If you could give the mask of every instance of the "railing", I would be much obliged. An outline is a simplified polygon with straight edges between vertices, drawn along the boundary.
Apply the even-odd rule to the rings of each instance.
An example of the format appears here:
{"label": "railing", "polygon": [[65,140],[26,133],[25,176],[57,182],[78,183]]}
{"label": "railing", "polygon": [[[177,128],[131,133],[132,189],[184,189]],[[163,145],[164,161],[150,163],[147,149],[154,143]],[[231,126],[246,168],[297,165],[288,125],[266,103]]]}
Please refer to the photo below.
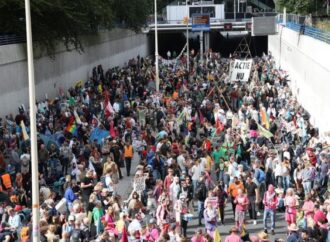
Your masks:
{"label": "railing", "polygon": [[5,34],[7,35],[0,35],[0,45],[7,45],[12,44],[25,43],[26,41],[26,37],[24,36],[9,35]]}
{"label": "railing", "polygon": [[330,32],[326,32],[316,28],[309,26],[311,24],[308,16],[301,16],[292,14],[288,14],[286,17],[286,23],[284,23],[284,19],[282,14],[279,14],[277,20],[278,24],[280,24],[284,25],[288,28],[300,33],[300,34],[308,36],[324,42],[328,44],[330,44]]}

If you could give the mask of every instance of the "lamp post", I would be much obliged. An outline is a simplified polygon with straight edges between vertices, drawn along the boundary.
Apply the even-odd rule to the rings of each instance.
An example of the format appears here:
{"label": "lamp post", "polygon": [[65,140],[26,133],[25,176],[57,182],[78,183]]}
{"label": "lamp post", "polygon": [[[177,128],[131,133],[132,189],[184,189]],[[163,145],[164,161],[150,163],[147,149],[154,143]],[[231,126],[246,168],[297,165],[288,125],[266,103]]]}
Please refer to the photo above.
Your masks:
{"label": "lamp post", "polygon": [[189,13],[188,0],[186,0],[186,8],[187,24],[186,32],[187,46],[186,45],[187,50],[186,52],[187,58],[187,71],[189,76]]}
{"label": "lamp post", "polygon": [[159,92],[159,62],[158,57],[159,59],[158,48],[158,34],[157,17],[157,0],[154,0],[154,11],[155,29],[155,73],[156,71],[155,76],[156,91]]}
{"label": "lamp post", "polygon": [[32,223],[33,221],[32,230],[32,238],[33,242],[40,242],[40,231],[39,224],[40,220],[39,199],[39,192],[38,169],[38,164],[37,141],[36,118],[35,92],[35,88],[33,54],[32,29],[31,25],[31,21],[30,0],[25,0],[26,29],[27,41],[27,49],[28,71],[28,84],[29,90],[30,122],[30,131],[31,153],[31,161],[32,199]]}

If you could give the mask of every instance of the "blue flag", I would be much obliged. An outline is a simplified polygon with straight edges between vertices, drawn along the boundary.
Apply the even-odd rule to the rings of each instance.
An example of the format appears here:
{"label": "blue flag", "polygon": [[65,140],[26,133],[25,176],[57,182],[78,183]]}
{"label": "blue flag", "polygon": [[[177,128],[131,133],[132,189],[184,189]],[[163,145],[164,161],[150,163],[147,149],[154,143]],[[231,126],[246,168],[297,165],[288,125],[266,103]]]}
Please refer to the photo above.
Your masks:
{"label": "blue flag", "polygon": [[109,131],[97,128],[94,128],[90,136],[89,141],[92,142],[95,140],[97,140],[97,143],[100,144],[101,144],[103,139],[109,136]]}

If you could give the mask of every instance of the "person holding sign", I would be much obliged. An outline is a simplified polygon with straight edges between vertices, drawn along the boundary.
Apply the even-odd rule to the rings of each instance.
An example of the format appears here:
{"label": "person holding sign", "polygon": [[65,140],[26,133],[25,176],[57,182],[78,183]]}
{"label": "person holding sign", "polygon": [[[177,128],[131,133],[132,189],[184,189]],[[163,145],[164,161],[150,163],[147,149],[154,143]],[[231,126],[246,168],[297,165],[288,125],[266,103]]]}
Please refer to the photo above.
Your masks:
{"label": "person holding sign", "polygon": [[216,209],[213,205],[211,201],[207,201],[206,208],[204,211],[204,214],[205,228],[208,234],[213,238],[214,232],[217,227],[217,219],[218,215]]}

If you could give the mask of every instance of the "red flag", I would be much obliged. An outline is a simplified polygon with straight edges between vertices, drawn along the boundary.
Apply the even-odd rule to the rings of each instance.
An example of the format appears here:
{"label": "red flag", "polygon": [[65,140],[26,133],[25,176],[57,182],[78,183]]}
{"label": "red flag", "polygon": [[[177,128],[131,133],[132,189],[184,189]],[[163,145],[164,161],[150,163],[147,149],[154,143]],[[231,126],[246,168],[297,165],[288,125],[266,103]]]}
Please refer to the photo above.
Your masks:
{"label": "red flag", "polygon": [[216,121],[216,134],[218,135],[223,131],[224,127],[224,126],[220,120],[219,117]]}
{"label": "red flag", "polygon": [[200,123],[202,125],[204,125],[205,119],[201,111],[199,109],[199,113]]}
{"label": "red flag", "polygon": [[129,242],[128,237],[127,229],[126,226],[124,226],[122,234],[121,242]]}

